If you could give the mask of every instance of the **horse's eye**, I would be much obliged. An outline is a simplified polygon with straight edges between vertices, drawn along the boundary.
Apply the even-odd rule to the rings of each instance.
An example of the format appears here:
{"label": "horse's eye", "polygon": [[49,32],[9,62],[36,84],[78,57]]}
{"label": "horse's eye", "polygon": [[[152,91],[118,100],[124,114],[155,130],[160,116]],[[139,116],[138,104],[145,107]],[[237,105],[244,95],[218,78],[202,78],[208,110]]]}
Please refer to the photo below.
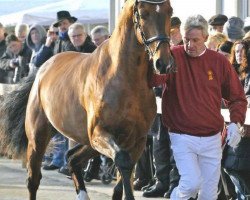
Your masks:
{"label": "horse's eye", "polygon": [[144,20],[148,18],[149,14],[148,12],[143,12],[141,13],[140,14],[140,18]]}

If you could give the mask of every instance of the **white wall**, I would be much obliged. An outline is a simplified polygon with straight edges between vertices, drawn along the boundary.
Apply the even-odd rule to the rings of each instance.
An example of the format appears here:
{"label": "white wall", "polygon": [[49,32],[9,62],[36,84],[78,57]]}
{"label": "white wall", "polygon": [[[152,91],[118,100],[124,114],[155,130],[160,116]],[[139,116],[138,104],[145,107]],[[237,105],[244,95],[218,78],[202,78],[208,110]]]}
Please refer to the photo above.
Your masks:
{"label": "white wall", "polygon": [[200,14],[206,19],[208,20],[210,17],[216,14],[216,0],[171,0],[171,3],[174,11],[173,16],[177,16],[178,17],[184,22],[187,17],[191,15]]}

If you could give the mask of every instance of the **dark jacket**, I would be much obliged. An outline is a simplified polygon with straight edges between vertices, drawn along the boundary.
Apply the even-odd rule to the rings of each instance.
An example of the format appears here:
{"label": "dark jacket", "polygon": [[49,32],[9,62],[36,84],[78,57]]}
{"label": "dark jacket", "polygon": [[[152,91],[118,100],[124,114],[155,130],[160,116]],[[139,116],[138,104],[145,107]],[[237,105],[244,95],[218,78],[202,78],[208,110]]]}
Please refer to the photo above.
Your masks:
{"label": "dark jacket", "polygon": [[[245,134],[246,134],[241,140],[237,148],[234,149],[227,145],[224,151],[224,157],[223,164],[226,169],[239,171],[243,170],[250,171],[250,126],[248,125],[249,126],[245,126]],[[244,81],[243,82],[244,90],[247,97],[248,103],[248,108],[250,108],[250,73],[248,73]]]}
{"label": "dark jacket", "polygon": [[[36,58],[43,46],[46,40],[46,31],[44,27],[38,24],[36,24],[31,26],[27,35],[27,39],[26,42],[28,46],[32,51],[32,54],[31,59],[29,65],[30,74],[35,73],[36,73],[38,69],[40,66],[41,65],[37,66]],[[40,37],[41,38],[40,43],[36,44],[33,43],[31,37],[31,33],[33,29],[37,30],[38,33]]]}
{"label": "dark jacket", "polygon": [[88,53],[92,53],[96,48],[96,46],[92,41],[90,37],[91,36],[87,36],[85,41],[83,45],[79,47],[76,47],[76,51],[79,52]]}
{"label": "dark jacket", "polygon": [[[31,56],[31,50],[29,49],[25,43],[24,43],[22,51],[20,52],[18,56],[15,56],[7,49],[0,59],[0,82],[3,83],[12,83],[17,82],[22,78],[28,75],[29,69],[29,64]],[[11,60],[12,60],[15,59],[18,64],[18,67],[15,69],[11,68],[10,65]],[[20,71],[17,73],[18,69]],[[15,73],[16,70],[16,75]]]}
{"label": "dark jacket", "polygon": [[53,55],[57,55],[55,54],[63,52],[68,51],[76,51],[75,47],[73,45],[70,41],[69,37],[67,36],[64,38],[59,38],[59,39],[55,41],[55,43],[53,51]]}
{"label": "dark jacket", "polygon": [[4,40],[0,42],[0,57],[3,55],[6,50],[6,44],[5,40]]}

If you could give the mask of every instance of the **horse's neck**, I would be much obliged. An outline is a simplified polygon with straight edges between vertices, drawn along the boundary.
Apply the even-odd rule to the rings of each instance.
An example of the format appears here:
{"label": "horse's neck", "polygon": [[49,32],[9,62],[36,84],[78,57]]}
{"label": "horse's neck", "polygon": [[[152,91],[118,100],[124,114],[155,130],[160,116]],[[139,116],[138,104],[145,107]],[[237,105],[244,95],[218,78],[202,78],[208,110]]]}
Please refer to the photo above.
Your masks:
{"label": "horse's neck", "polygon": [[109,44],[109,49],[112,61],[114,65],[112,65],[116,68],[115,70],[122,72],[137,74],[141,74],[139,75],[142,76],[146,75],[147,71],[147,67],[143,67],[147,65],[148,65],[147,56],[147,55],[144,48],[138,41],[135,34],[134,26],[131,14],[130,12],[130,16],[125,16],[124,12],[120,18],[119,22],[114,31],[110,39]]}

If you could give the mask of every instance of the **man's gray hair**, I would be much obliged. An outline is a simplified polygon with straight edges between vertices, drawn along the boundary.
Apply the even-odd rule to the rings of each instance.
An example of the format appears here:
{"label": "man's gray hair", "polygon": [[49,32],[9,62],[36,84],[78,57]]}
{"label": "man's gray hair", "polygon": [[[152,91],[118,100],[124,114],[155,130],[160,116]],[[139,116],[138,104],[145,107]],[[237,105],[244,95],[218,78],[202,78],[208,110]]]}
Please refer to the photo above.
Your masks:
{"label": "man's gray hair", "polygon": [[192,15],[194,16],[189,16],[186,21],[183,28],[184,32],[188,32],[193,29],[195,28],[201,30],[202,30],[204,36],[208,36],[208,23],[203,16],[199,15]]}
{"label": "man's gray hair", "polygon": [[68,29],[68,35],[71,36],[73,31],[77,30],[81,30],[82,32],[82,33],[86,34],[85,28],[83,24],[79,23],[76,22],[76,23],[71,24]]}
{"label": "man's gray hair", "polygon": [[107,28],[104,26],[99,26],[101,25],[94,27],[91,31],[91,36],[98,33],[102,36],[107,36],[108,37],[109,36],[109,32]]}

